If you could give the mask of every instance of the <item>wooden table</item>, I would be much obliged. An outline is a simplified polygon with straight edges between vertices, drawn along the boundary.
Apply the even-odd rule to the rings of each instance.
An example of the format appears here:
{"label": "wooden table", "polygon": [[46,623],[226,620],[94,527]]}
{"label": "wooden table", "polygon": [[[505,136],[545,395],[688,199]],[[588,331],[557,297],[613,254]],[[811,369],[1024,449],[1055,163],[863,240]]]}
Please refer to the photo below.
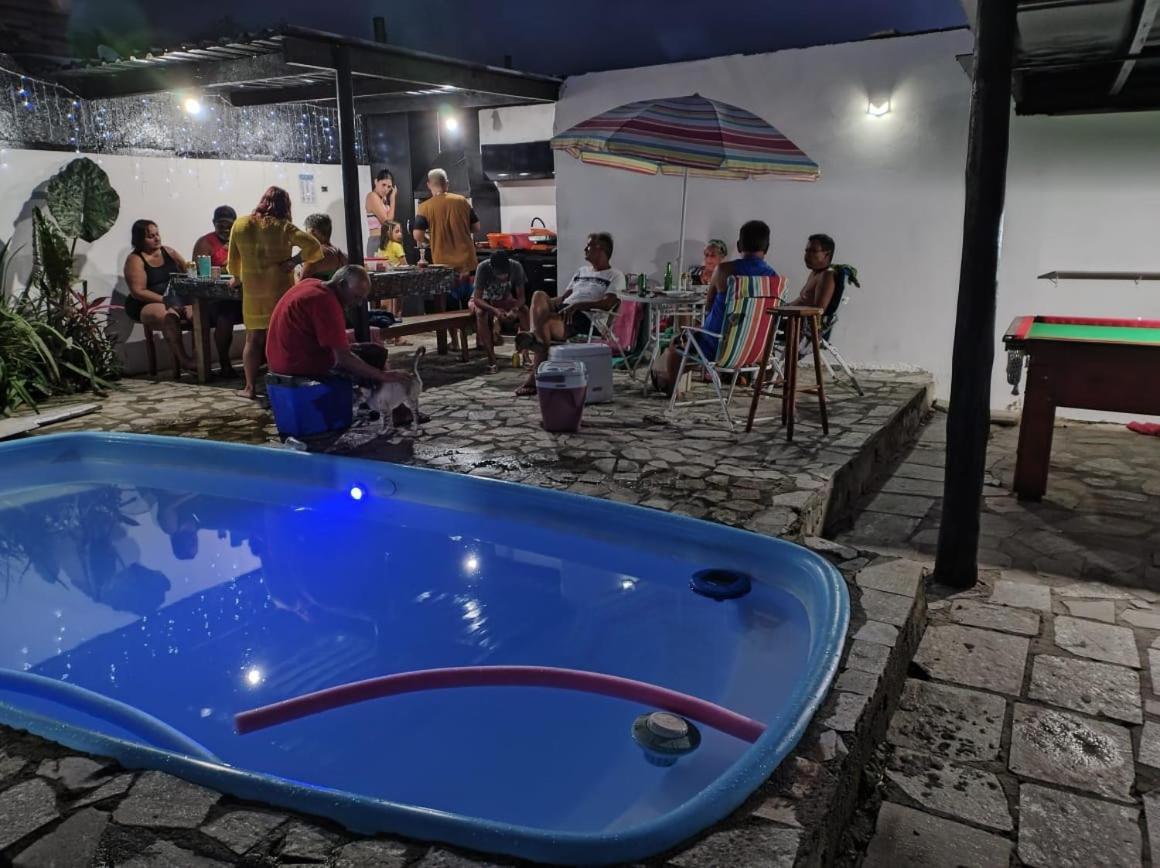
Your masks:
{"label": "wooden table", "polygon": [[[1014,476],[1014,490],[1020,500],[1040,500],[1046,492],[1056,407],[1065,407],[1155,415],[1160,414],[1160,320],[1046,316],[1021,316],[1014,319],[1003,338],[1008,352],[1020,355],[1015,360],[1021,368],[1021,355],[1029,357]],[[1009,371],[1014,386],[1018,383],[1019,371]]]}
{"label": "wooden table", "polygon": [[819,307],[781,305],[768,311],[768,315],[775,318],[774,326],[768,332],[758,376],[754,384],[754,389],[746,427],[747,434],[752,430],[759,401],[763,391],[775,343],[778,318],[785,324],[785,367],[783,378],[781,418],[786,430],[787,441],[792,441],[795,421],[798,361],[798,349],[801,340],[803,320],[809,319],[817,389],[823,434],[828,434],[828,422],[820,348],[821,317],[824,311]]}
{"label": "wooden table", "polygon": [[445,296],[454,288],[457,281],[457,272],[449,266],[432,265],[421,268],[414,266],[406,266],[380,271],[368,269],[371,285],[368,300],[375,301],[413,297],[431,298],[445,306]]}
{"label": "wooden table", "polygon": [[193,338],[193,353],[197,369],[197,381],[202,384],[207,382],[212,361],[211,356],[213,342],[210,338],[212,327],[210,312],[214,303],[221,301],[241,301],[241,292],[240,288],[230,288],[230,276],[223,276],[216,281],[181,275],[175,275],[169,280],[168,291],[190,306]]}

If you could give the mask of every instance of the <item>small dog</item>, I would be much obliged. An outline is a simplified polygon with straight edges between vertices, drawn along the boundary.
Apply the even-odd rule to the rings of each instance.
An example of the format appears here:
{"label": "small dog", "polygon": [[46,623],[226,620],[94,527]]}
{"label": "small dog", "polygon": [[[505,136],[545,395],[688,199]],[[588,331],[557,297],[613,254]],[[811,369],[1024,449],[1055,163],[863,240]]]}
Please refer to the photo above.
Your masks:
{"label": "small dog", "polygon": [[410,410],[412,417],[411,431],[417,431],[419,423],[419,396],[423,389],[419,366],[425,352],[425,347],[419,347],[414,354],[412,369],[412,378],[408,386],[398,383],[380,383],[368,392],[366,402],[370,408],[379,412],[381,421],[381,430],[385,432],[389,427],[393,427],[393,410],[402,404]]}

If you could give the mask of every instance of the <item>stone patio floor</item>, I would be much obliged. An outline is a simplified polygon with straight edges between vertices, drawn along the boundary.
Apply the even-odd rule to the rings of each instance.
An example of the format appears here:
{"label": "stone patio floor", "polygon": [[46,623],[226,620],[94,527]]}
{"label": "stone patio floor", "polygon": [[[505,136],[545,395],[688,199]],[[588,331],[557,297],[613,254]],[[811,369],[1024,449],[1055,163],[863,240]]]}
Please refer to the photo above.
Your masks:
{"label": "stone patio floor", "polygon": [[[1142,436],[1115,425],[1061,422],[1056,425],[1046,497],[1039,503],[1018,501],[1010,489],[1015,461],[1018,427],[992,425],[981,519],[980,564],[986,567],[1007,568],[1135,585],[1160,590],[1160,438]],[[837,537],[843,541],[869,544],[878,551],[933,556],[937,542],[945,456],[945,415],[938,413],[877,492],[865,498],[856,526]]]}
{"label": "stone patio floor", "polygon": [[[966,593],[928,588],[929,621],[887,736],[876,828],[865,865],[1006,866],[1010,864],[1064,868],[1153,864],[1160,856],[1160,515],[1160,442],[1112,425],[1057,426],[1047,496],[1042,503],[1019,503],[1009,491],[1018,429],[993,426],[983,513],[982,583]],[[945,435],[940,414],[936,418],[839,540],[917,559],[932,554],[937,538]]]}
{"label": "stone patio floor", "polygon": [[[930,377],[924,374],[872,373],[864,377],[865,398],[839,383],[830,390],[830,436],[821,436],[815,400],[802,395],[795,441],[787,444],[779,420],[777,399],[762,401],[753,433],[731,435],[714,404],[690,406],[672,420],[665,418],[667,402],[658,396],[643,397],[637,384],[618,372],[616,402],[586,407],[583,428],[578,434],[554,435],[542,431],[537,400],[512,396],[524,373],[509,368],[485,377],[480,359],[465,363],[428,351],[422,372],[427,386],[420,407],[431,419],[416,436],[406,431],[383,437],[378,423],[358,425],[340,437],[310,438],[310,448],[362,458],[395,461],[575,492],[672,511],[780,537],[820,533],[833,477],[904,408],[910,408],[909,431],[917,426],[926,407]],[[41,433],[87,430],[143,432],[259,444],[277,442],[270,413],[233,395],[235,384],[199,386],[187,383],[133,379],[121,382],[96,413],[41,429]],[[741,430],[748,402],[733,402]],[[91,400],[89,396],[48,405]],[[697,394],[712,394],[703,385]]]}

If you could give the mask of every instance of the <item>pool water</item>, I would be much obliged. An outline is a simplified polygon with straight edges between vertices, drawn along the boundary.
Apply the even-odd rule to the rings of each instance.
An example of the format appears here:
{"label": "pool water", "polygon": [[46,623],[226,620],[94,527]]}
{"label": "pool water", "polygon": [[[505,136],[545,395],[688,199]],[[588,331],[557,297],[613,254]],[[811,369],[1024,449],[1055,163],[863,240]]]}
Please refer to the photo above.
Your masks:
{"label": "pool water", "polygon": [[[691,592],[690,574],[704,567],[737,565],[733,547],[694,547],[669,533],[617,535],[622,511],[568,510],[575,498],[554,495],[534,525],[510,505],[517,486],[469,484],[453,499],[399,497],[389,476],[323,486],[291,475],[249,476],[210,463],[183,471],[132,461],[119,464],[60,461],[15,465],[0,482],[0,666],[79,686],[145,711],[207,748],[224,765],[374,799],[553,833],[608,836],[666,816],[707,789],[754,746],[703,725],[701,747],[669,768],[649,763],[631,736],[633,720],[649,708],[625,700],[547,688],[487,687],[415,693],[350,705],[241,736],[235,731],[235,713],[350,681],[421,669],[512,664],[560,667],[618,675],[692,694],[777,728],[792,724],[808,668],[816,669],[817,635],[800,588],[767,579],[779,566],[765,558],[747,565],[756,577],[751,594],[718,602]],[[135,736],[101,719],[0,690],[0,701],[118,738]],[[278,459],[332,460],[250,449]],[[430,472],[379,468],[374,473],[419,475]]]}

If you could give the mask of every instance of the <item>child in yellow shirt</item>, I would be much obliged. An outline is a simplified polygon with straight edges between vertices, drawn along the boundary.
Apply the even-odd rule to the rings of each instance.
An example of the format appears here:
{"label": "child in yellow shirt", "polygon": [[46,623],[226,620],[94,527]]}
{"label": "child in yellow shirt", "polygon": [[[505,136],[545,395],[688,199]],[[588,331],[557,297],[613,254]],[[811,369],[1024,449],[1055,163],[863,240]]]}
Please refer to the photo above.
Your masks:
{"label": "child in yellow shirt", "polygon": [[386,226],[382,237],[388,239],[379,249],[377,256],[386,259],[392,267],[396,267],[407,264],[406,254],[402,242],[403,238],[402,225],[398,222],[389,222]]}

